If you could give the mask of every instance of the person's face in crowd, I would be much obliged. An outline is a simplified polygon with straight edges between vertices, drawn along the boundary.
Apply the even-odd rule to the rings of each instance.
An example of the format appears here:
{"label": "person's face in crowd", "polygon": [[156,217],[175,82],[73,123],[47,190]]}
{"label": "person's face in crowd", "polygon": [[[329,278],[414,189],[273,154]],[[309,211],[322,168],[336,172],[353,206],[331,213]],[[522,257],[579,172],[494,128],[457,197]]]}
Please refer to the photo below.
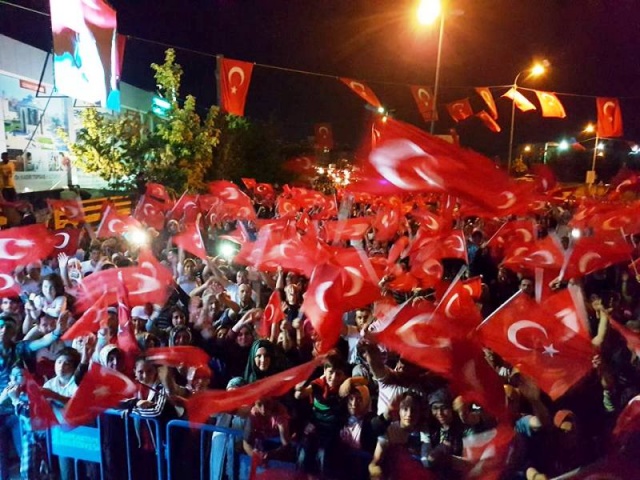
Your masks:
{"label": "person's face in crowd", "polygon": [[183,270],[185,276],[189,278],[193,278],[195,275],[195,265],[191,262],[189,261],[184,263]]}
{"label": "person's face in crowd", "polygon": [[141,333],[147,330],[145,328],[146,326],[146,321],[144,318],[138,317],[133,317],[132,319],[135,333]]}
{"label": "person's face in crowd", "polygon": [[10,373],[10,383],[14,385],[22,385],[25,383],[25,379],[24,374],[22,369],[18,367],[13,367]]}
{"label": "person's face in crowd", "polygon": [[100,257],[100,249],[96,249],[98,248],[90,250],[90,254],[89,259],[91,263],[95,264],[99,261]]}
{"label": "person's face in crowd", "polygon": [[255,364],[258,369],[263,372],[268,370],[271,364],[271,358],[266,348],[260,347],[256,352],[254,359]]}
{"label": "person's face in crowd", "polygon": [[246,305],[250,302],[251,298],[252,290],[249,284],[242,284],[238,289],[238,296],[239,300],[242,305]]}
{"label": "person's face in crowd", "polygon": [[326,380],[327,384],[330,388],[336,388],[342,384],[346,377],[344,373],[340,370],[335,369],[329,365],[324,368],[324,376]]}
{"label": "person's face in crowd", "polygon": [[187,322],[186,320],[186,316],[180,311],[174,311],[172,314],[172,323],[174,327],[181,326],[186,326]]}
{"label": "person's face in crowd", "polygon": [[399,408],[399,414],[400,426],[403,428],[411,428],[417,423],[419,414],[419,409],[414,401],[410,400],[402,403]]}
{"label": "person's face in crowd", "polygon": [[442,426],[446,426],[450,425],[453,419],[453,411],[450,405],[442,403],[436,403],[431,406],[431,411],[436,419]]}
{"label": "person's face in crowd", "polygon": [[366,325],[368,321],[369,317],[369,312],[370,311],[362,309],[364,310],[357,310],[355,314],[355,320],[356,326],[358,330],[362,330]]}
{"label": "person's face in crowd", "polygon": [[3,297],[5,298],[2,298],[1,308],[1,312],[4,313],[18,313],[19,309],[19,303],[13,299],[7,297]]}
{"label": "person's face in crowd", "polygon": [[48,280],[44,280],[42,284],[42,291],[43,295],[48,301],[52,301],[56,298],[57,292],[56,292],[54,284],[50,281]]}
{"label": "person's face in crowd", "polygon": [[298,303],[299,295],[298,297],[299,288],[297,284],[290,284],[285,286],[285,294],[286,302],[290,305],[295,305]]}
{"label": "person's face in crowd", "polygon": [[153,385],[157,378],[157,371],[156,367],[152,364],[144,361],[140,361],[136,363],[134,373],[136,380],[144,385],[149,386]]}
{"label": "person's face in crowd", "polygon": [[248,328],[243,328],[238,331],[236,339],[237,343],[241,347],[249,347],[253,343],[254,339],[253,335]]}
{"label": "person's face in crowd", "polygon": [[460,419],[465,425],[470,425],[474,423],[474,418],[471,414],[471,409],[469,404],[465,402],[459,397],[454,400],[453,405],[453,409]]}
{"label": "person's face in crowd", "polygon": [[210,378],[205,376],[200,375],[195,377],[189,381],[188,386],[189,390],[193,393],[204,391],[208,389],[210,382]]}
{"label": "person's face in crowd", "polygon": [[624,283],[625,282],[629,280],[629,273],[625,271],[623,271],[621,275],[621,279]]}
{"label": "person's face in crowd", "polygon": [[118,318],[117,313],[109,312],[107,318],[107,327],[111,335],[115,335],[117,333],[118,327]]}
{"label": "person's face in crowd", "polygon": [[227,337],[228,329],[229,328],[221,327],[217,329],[215,335],[217,339],[221,340]]}
{"label": "person's face in crowd", "polygon": [[534,288],[533,281],[530,279],[525,278],[521,280],[520,285],[520,290],[530,296],[533,296],[534,292]]}
{"label": "person's face in crowd", "polygon": [[74,372],[75,368],[71,359],[64,354],[56,359],[54,367],[55,372],[56,376],[63,378],[69,378]]}
{"label": "person's face in crowd", "polygon": [[258,415],[265,416],[269,415],[271,411],[271,401],[268,399],[258,399],[254,404],[254,410]]}
{"label": "person's face in crowd", "polygon": [[181,331],[176,334],[174,338],[174,342],[176,346],[186,346],[191,344],[191,338],[188,332],[186,331]]}
{"label": "person's face in crowd", "polygon": [[8,322],[3,319],[0,319],[0,343],[7,345],[12,342],[15,334],[15,327],[12,322]]}
{"label": "person's face in crowd", "polygon": [[47,334],[53,332],[56,327],[56,319],[52,317],[46,316],[48,315],[43,315],[39,320],[38,324],[38,328],[43,334]]}
{"label": "person's face in crowd", "polygon": [[124,365],[122,361],[122,357],[120,353],[116,351],[111,351],[107,357],[106,366],[111,369],[118,371],[122,371]]}
{"label": "person's face in crowd", "polygon": [[243,270],[241,270],[237,272],[236,277],[236,283],[239,285],[248,284],[249,280],[247,271]]}
{"label": "person's face in crowd", "polygon": [[356,391],[350,394],[347,399],[347,408],[349,415],[358,417],[362,416],[365,412],[365,408],[364,401],[360,393]]}
{"label": "person's face in crowd", "polygon": [[154,336],[147,336],[145,344],[147,349],[153,348],[157,348],[161,346],[158,338]]}
{"label": "person's face in crowd", "polygon": [[502,267],[501,266],[498,270],[497,278],[498,282],[502,283],[506,283],[508,280],[508,275],[506,269]]}

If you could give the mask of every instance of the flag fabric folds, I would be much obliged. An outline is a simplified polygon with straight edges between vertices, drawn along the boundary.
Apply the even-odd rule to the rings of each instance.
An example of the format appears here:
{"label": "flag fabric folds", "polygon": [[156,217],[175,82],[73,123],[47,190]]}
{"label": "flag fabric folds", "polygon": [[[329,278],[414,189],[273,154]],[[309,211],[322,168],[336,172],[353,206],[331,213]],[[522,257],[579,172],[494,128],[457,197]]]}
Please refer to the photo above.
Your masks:
{"label": "flag fabric folds", "polygon": [[515,104],[521,111],[526,112],[532,110],[536,110],[536,107],[522,94],[514,87],[513,87],[501,96],[511,99]]}
{"label": "flag fabric folds", "polygon": [[615,137],[619,137],[623,136],[623,127],[622,114],[618,98],[606,98],[600,97],[596,99],[597,113],[597,135],[604,138]]}
{"label": "flag fabric folds", "polygon": [[469,98],[465,98],[446,104],[447,111],[450,115],[454,121],[459,122],[465,120],[473,115],[473,111],[470,103]]}
{"label": "flag fabric folds", "polygon": [[354,92],[363,99],[369,104],[377,108],[383,107],[382,105],[377,97],[373,91],[366,85],[360,81],[348,78],[340,78],[340,80],[346,85]]}
{"label": "flag fabric folds", "polygon": [[410,89],[419,111],[426,123],[427,122],[438,120],[437,107],[435,104],[435,99],[431,87],[414,85],[410,85]]}
{"label": "flag fabric folds", "polygon": [[485,87],[477,87],[475,90],[479,96],[483,99],[488,109],[488,111],[495,121],[498,117],[497,108],[492,94],[489,88]]}
{"label": "flag fabric folds", "polygon": [[537,97],[540,103],[543,117],[565,118],[566,114],[565,110],[562,104],[558,98],[555,93],[540,91],[535,91]]}
{"label": "flag fabric folds", "polygon": [[501,132],[501,127],[490,114],[483,110],[475,114],[480,119],[488,129],[495,133]]}
{"label": "flag fabric folds", "polygon": [[253,69],[253,63],[225,58],[220,59],[219,85],[221,102],[220,107],[226,112],[238,116],[244,116],[245,106]]}

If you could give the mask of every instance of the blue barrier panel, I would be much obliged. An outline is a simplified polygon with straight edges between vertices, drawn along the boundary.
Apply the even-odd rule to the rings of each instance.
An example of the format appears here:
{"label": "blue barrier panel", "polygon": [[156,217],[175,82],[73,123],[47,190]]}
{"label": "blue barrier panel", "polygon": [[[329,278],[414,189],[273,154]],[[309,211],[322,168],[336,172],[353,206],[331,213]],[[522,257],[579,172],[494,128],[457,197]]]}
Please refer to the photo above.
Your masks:
{"label": "blue barrier panel", "polygon": [[[175,478],[186,478],[187,473],[192,473],[190,478],[194,478],[217,480],[225,477],[231,480],[236,480],[235,469],[236,464],[235,451],[235,441],[242,439],[243,431],[209,425],[199,424],[193,424],[183,420],[173,420],[167,423],[166,432],[166,438],[167,480]],[[196,466],[199,471],[198,477],[193,476],[193,472],[186,472],[184,469],[190,462],[179,454],[178,448],[191,447],[185,440],[185,434],[187,440],[192,442],[197,439],[198,445]],[[176,467],[180,469],[179,475],[173,473]]]}
{"label": "blue barrier panel", "polygon": [[81,426],[76,428],[69,430],[58,427],[51,428],[51,449],[53,455],[92,462],[101,463],[101,446],[99,429],[91,427]]}

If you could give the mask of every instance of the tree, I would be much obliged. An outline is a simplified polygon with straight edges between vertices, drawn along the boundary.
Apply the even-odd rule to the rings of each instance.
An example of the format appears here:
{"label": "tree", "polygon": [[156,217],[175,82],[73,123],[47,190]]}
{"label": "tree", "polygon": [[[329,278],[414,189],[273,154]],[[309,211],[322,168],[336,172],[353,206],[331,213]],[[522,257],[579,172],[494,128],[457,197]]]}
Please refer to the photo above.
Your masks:
{"label": "tree", "polygon": [[66,138],[68,146],[78,166],[89,173],[96,173],[116,188],[132,188],[137,176],[142,174],[147,180],[160,183],[179,194],[188,189],[199,191],[205,187],[207,173],[213,166],[214,152],[220,141],[220,129],[215,126],[217,119],[221,116],[218,108],[214,106],[209,108],[204,121],[196,111],[196,98],[189,95],[180,103],[180,87],[183,70],[175,61],[175,50],[167,49],[164,64],[151,64],[159,93],[171,106],[164,119],[154,119],[153,128],[140,114],[128,111],[116,117],[99,111],[95,108],[89,108],[82,112],[82,128],[78,131],[75,143]]}

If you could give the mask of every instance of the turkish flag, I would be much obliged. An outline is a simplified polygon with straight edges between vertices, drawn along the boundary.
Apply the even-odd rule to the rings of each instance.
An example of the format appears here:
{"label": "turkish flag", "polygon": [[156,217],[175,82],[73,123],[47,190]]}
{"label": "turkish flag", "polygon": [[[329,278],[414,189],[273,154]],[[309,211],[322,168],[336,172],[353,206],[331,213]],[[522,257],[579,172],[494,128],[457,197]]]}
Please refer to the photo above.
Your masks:
{"label": "turkish flag", "polygon": [[127,371],[132,371],[134,366],[135,359],[138,354],[140,349],[134,334],[131,318],[131,310],[128,290],[121,274],[118,277],[117,293],[118,309],[118,322],[117,345],[123,352],[125,356],[125,362],[127,366]]}
{"label": "turkish flag", "polygon": [[459,122],[465,120],[473,115],[473,111],[470,103],[469,98],[465,98],[446,104],[447,111],[450,115],[454,121]]}
{"label": "turkish flag", "polygon": [[135,219],[129,216],[121,214],[118,212],[113,204],[107,203],[103,209],[101,221],[96,231],[97,238],[108,238],[121,235],[132,228],[141,228],[140,223]]}
{"label": "turkish flag", "polygon": [[468,263],[468,260],[465,235],[463,229],[458,229],[442,234],[439,240],[439,258],[455,258],[460,259]]}
{"label": "turkish flag", "polygon": [[219,72],[220,86],[221,109],[228,113],[239,116],[244,116],[245,105],[252,74],[253,67],[252,63],[224,58],[222,58],[220,62],[221,71]]}
{"label": "turkish flag", "polygon": [[324,150],[331,150],[334,145],[333,138],[332,127],[330,123],[323,123],[314,125],[315,139],[315,144],[317,149]]}
{"label": "turkish flag", "polygon": [[484,101],[493,119],[497,120],[498,116],[497,108],[492,94],[489,88],[485,87],[476,87],[475,89],[478,94]]}
{"label": "turkish flag", "polygon": [[172,239],[173,243],[188,252],[206,261],[207,261],[207,254],[201,233],[197,223],[197,222],[187,225],[184,231],[176,235]]}
{"label": "turkish flag", "polygon": [[138,389],[135,383],[127,377],[115,370],[94,362],[89,368],[78,388],[65,407],[63,414],[66,423],[73,426],[84,425],[96,418],[107,409],[117,407],[121,402],[135,397]]}
{"label": "turkish flag", "polygon": [[622,114],[618,98],[604,98],[600,97],[596,99],[597,113],[597,136],[605,138],[615,137],[619,137],[623,136],[623,127]]}
{"label": "turkish flag", "polygon": [[375,218],[372,223],[372,226],[375,231],[375,239],[379,241],[389,241],[396,236],[400,227],[400,222],[403,217],[399,208],[388,207],[384,207],[378,210]]}
{"label": "turkish flag", "polygon": [[589,330],[588,316],[585,306],[585,301],[580,287],[570,285],[565,289],[547,296],[541,305],[543,309],[559,321],[566,327],[573,331],[586,340],[591,342],[591,336]]}
{"label": "turkish flag", "polygon": [[324,226],[327,242],[336,242],[346,240],[362,240],[365,234],[371,226],[372,219],[369,217],[355,217],[342,220],[331,220],[324,223]]}
{"label": "turkish flag", "polygon": [[157,365],[161,365],[178,368],[179,367],[190,367],[196,369],[207,368],[210,358],[206,352],[200,348],[192,346],[174,346],[172,347],[163,347],[151,348],[145,351],[144,355],[147,361]]}
{"label": "turkish flag", "polygon": [[483,322],[476,331],[482,344],[499,354],[503,359],[530,377],[555,401],[592,370],[591,359],[594,353],[590,342],[557,320],[523,292],[518,292]]}
{"label": "turkish flag", "polygon": [[513,87],[501,96],[511,99],[515,104],[521,111],[526,112],[532,110],[536,110],[536,107],[522,94],[514,87]]}
{"label": "turkish flag", "polygon": [[315,167],[316,163],[315,157],[309,156],[298,156],[300,157],[295,157],[288,160],[283,163],[283,168],[291,172],[296,173],[303,175],[314,175],[316,171]]}
{"label": "turkish flag", "polygon": [[562,104],[557,97],[555,93],[540,91],[534,91],[540,103],[543,117],[566,118],[566,113]]}
{"label": "turkish flag", "polygon": [[505,254],[503,265],[513,268],[528,269],[532,270],[536,268],[551,269],[561,269],[565,262],[565,253],[558,241],[555,237],[549,235],[543,239],[530,243],[511,243],[509,250]]}
{"label": "turkish flag", "polygon": [[[350,185],[350,190],[371,192],[380,195],[404,194],[408,192],[427,192],[447,194],[478,206],[488,212],[500,216],[508,214],[515,208],[528,202],[530,192],[511,180],[506,174],[498,169],[493,161],[479,154],[449,143],[439,138],[432,136],[413,126],[388,118],[386,122],[380,124],[381,138],[376,148],[368,152],[368,162],[363,165],[357,181]],[[469,175],[468,171],[473,171],[475,175]]]}
{"label": "turkish flag", "polygon": [[502,477],[503,472],[512,441],[515,435],[514,429],[507,423],[499,423],[497,427],[492,429],[470,435],[463,438],[463,457],[474,464],[472,469],[468,472],[465,478],[469,479],[478,478],[485,480],[496,480]]}
{"label": "turkish flag", "polygon": [[424,208],[418,208],[409,213],[411,216],[418,221],[419,226],[419,230],[427,234],[434,234],[446,227],[445,223],[443,218],[437,214]]}
{"label": "turkish flag", "polygon": [[461,281],[462,287],[474,300],[478,300],[482,293],[482,285],[483,285],[481,276],[477,276]]}
{"label": "turkish flag", "polygon": [[207,185],[211,194],[218,199],[218,202],[211,207],[211,210],[215,211],[220,220],[229,219],[236,220],[234,219],[256,220],[256,214],[250,197],[240,190],[238,186],[228,181],[221,180],[211,182]]}
{"label": "turkish flag", "polygon": [[241,180],[247,189],[250,191],[254,190],[257,184],[256,180],[252,178],[241,178]]}
{"label": "turkish flag", "polygon": [[162,206],[162,211],[166,210],[171,207],[171,198],[169,194],[164,186],[158,183],[146,183],[145,195],[149,197],[157,202]]}
{"label": "turkish flag", "polygon": [[186,194],[186,191],[174,205],[167,215],[168,219],[174,219],[186,223],[191,223],[196,222],[200,213],[200,209],[198,205],[198,195],[192,194]]}
{"label": "turkish flag", "polygon": [[84,210],[81,201],[72,199],[73,200],[64,200],[48,199],[47,201],[50,209],[53,211],[57,211],[66,217],[67,220],[74,222],[81,222],[85,221]]}
{"label": "turkish flag", "polygon": [[254,196],[256,200],[260,203],[264,203],[273,204],[276,194],[275,190],[272,184],[266,183],[258,183],[255,188],[254,192]]}
{"label": "turkish flag", "polygon": [[531,172],[537,177],[538,186],[538,190],[544,193],[552,191],[556,186],[557,180],[553,171],[548,165],[544,164],[536,164],[532,166]]}
{"label": "turkish flag", "polygon": [[65,331],[61,338],[65,341],[71,340],[78,337],[96,333],[99,329],[106,321],[108,317],[108,305],[106,302],[106,294],[103,294],[100,298],[85,311],[80,318],[73,323],[69,329]]}
{"label": "turkish flag", "polygon": [[153,197],[149,195],[142,195],[139,200],[133,215],[134,218],[144,224],[159,231],[163,230],[165,223],[164,204]]}
{"label": "turkish flag", "polygon": [[616,320],[610,319],[608,324],[621,335],[624,339],[629,349],[634,352],[636,356],[640,356],[640,334],[631,330],[620,324]]}
{"label": "turkish flag", "polygon": [[582,237],[576,240],[571,251],[566,269],[565,278],[581,278],[591,273],[608,267],[615,264],[628,261],[631,257],[633,250],[631,246],[622,235],[607,237],[603,238],[596,235],[591,237]]}
{"label": "turkish flag", "polygon": [[59,424],[50,404],[44,397],[41,388],[29,372],[23,368],[24,384],[24,388],[29,401],[29,417],[32,429],[35,431],[47,430],[54,426]]}
{"label": "turkish flag", "polygon": [[0,231],[0,269],[4,272],[11,272],[15,267],[39,261],[49,257],[54,252],[54,245],[59,241],[44,224],[34,224],[29,226],[14,227]]}
{"label": "turkish flag", "polygon": [[501,127],[486,111],[482,110],[474,115],[479,118],[484,124],[488,129],[495,133],[501,132]]}
{"label": "turkish flag", "polygon": [[626,235],[640,233],[640,218],[637,214],[639,204],[635,202],[632,204],[626,205],[614,204],[608,207],[598,208],[588,210],[583,222],[577,221],[576,227],[583,227],[592,228],[596,236],[611,238],[617,238],[623,233]]}
{"label": "turkish flag", "polygon": [[109,269],[93,273],[83,279],[77,298],[80,311],[88,308],[99,300],[102,295],[106,295],[104,300],[107,305],[116,304],[118,300],[117,291],[121,276],[127,288],[129,297],[133,305],[143,305],[147,303],[164,304],[167,299],[167,289],[173,282],[172,275],[166,276],[166,270],[154,270],[144,267],[127,267],[115,269]]}
{"label": "turkish flag", "polygon": [[187,400],[186,409],[190,423],[205,423],[209,417],[218,413],[234,411],[243,406],[252,406],[258,398],[275,398],[286,394],[299,383],[308,379],[322,361],[322,356],[309,362],[262,379],[250,384],[230,391],[210,390],[197,393]]}
{"label": "turkish flag", "polygon": [[347,78],[340,78],[340,80],[346,85],[354,92],[368,103],[373,106],[378,108],[382,106],[380,102],[373,91],[367,86],[363,83],[359,81]]}
{"label": "turkish flag", "polygon": [[144,247],[140,249],[138,256],[138,266],[147,274],[164,282],[169,283],[173,283],[173,274],[169,268],[159,262],[148,247]]}
{"label": "turkish flag", "polygon": [[66,228],[53,231],[54,245],[54,250],[51,255],[56,255],[59,253],[64,253],[70,256],[74,256],[78,249],[82,230],[78,228],[67,226]]}
{"label": "turkish flag", "polygon": [[320,264],[312,272],[307,290],[303,296],[304,300],[301,309],[310,320],[321,341],[321,351],[326,352],[334,346],[340,335],[342,328],[342,316],[347,306],[342,302],[343,294],[343,287],[340,281],[341,271],[339,267],[328,264]]}
{"label": "turkish flag", "polygon": [[451,328],[450,335],[464,338],[482,322],[483,318],[467,287],[462,281],[458,280],[450,286],[439,301],[435,309],[438,313],[443,315],[445,321],[446,329]]}
{"label": "turkish flag", "polygon": [[263,318],[260,327],[260,334],[262,337],[269,338],[272,330],[272,326],[280,323],[284,318],[284,314],[282,310],[282,301],[280,293],[278,290],[274,290],[271,295],[266,306],[265,306]]}
{"label": "turkish flag", "polygon": [[514,220],[505,222],[487,242],[487,245],[497,244],[499,246],[515,243],[533,243],[537,238],[535,222],[530,219],[524,219],[522,220]]}
{"label": "turkish flag", "polygon": [[427,122],[435,121],[438,119],[437,110],[434,100],[433,92],[431,88],[432,87],[411,85],[410,88],[419,111],[426,123]]}
{"label": "turkish flag", "polygon": [[[12,274],[4,273],[0,273],[0,298],[5,297],[11,297],[20,295],[22,289],[22,285],[16,281]],[[6,270],[11,273],[10,269]]]}

